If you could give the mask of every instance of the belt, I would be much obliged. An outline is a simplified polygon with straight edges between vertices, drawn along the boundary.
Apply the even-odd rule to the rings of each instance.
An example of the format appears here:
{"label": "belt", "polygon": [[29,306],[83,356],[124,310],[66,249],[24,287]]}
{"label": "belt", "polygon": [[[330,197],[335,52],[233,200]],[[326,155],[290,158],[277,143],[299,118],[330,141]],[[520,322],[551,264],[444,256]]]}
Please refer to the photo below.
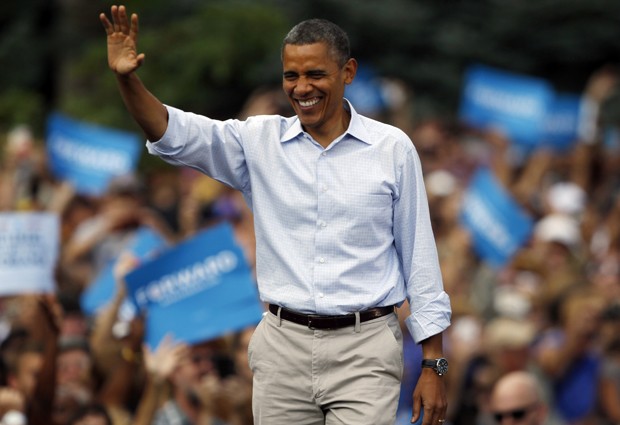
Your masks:
{"label": "belt", "polygon": [[[354,326],[356,323],[356,314],[336,315],[309,315],[298,313],[288,309],[282,308],[280,312],[280,318],[284,320],[306,326],[312,329],[337,329],[349,326]],[[394,312],[394,306],[387,306],[373,308],[359,312],[360,319],[360,323],[382,317]],[[273,304],[269,304],[269,311],[275,315],[278,315],[279,306]]]}

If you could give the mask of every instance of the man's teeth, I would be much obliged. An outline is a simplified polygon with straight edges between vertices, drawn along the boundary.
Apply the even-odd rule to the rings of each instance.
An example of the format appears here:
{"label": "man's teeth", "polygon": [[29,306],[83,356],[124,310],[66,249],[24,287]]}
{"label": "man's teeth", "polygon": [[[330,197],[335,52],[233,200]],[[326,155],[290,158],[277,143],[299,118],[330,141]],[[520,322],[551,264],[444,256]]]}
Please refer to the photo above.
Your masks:
{"label": "man's teeth", "polygon": [[303,107],[309,107],[314,105],[318,103],[320,99],[316,98],[312,98],[314,99],[306,100],[299,100],[299,104]]}

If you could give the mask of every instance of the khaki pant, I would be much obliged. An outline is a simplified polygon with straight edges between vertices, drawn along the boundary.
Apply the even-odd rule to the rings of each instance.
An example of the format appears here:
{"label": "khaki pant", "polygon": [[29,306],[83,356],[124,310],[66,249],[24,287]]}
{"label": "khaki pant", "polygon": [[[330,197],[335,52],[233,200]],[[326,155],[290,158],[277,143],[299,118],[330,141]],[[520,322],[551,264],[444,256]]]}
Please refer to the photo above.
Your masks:
{"label": "khaki pant", "polygon": [[354,326],[335,330],[316,330],[280,319],[275,314],[267,313],[256,329],[248,348],[250,366],[254,374],[253,399],[254,425],[394,425],[403,369],[402,334],[396,314],[390,314],[361,324],[357,332]]}

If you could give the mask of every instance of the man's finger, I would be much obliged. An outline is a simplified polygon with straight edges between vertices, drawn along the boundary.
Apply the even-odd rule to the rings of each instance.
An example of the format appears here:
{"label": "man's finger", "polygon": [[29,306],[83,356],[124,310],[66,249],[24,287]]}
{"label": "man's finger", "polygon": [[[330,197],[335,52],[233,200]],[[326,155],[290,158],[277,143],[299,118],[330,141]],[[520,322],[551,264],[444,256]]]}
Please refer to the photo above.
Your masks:
{"label": "man's finger", "polygon": [[120,31],[120,26],[119,21],[120,23],[119,11],[119,7],[115,5],[111,6],[111,14],[114,32],[116,32]]}
{"label": "man's finger", "polygon": [[123,5],[119,6],[119,27],[121,32],[125,34],[129,34],[129,28],[125,5],[124,7]]}
{"label": "man's finger", "polygon": [[131,15],[131,23],[129,35],[134,41],[135,42],[137,42],[138,32],[139,26],[137,13],[136,15],[135,13]]}
{"label": "man's finger", "polygon": [[111,35],[113,32],[113,27],[111,23],[108,19],[104,12],[99,15],[99,16],[101,23],[102,23],[107,35]]}
{"label": "man's finger", "polygon": [[416,424],[418,425],[422,423],[424,413],[421,401],[420,399],[414,401],[411,422],[412,424]]}

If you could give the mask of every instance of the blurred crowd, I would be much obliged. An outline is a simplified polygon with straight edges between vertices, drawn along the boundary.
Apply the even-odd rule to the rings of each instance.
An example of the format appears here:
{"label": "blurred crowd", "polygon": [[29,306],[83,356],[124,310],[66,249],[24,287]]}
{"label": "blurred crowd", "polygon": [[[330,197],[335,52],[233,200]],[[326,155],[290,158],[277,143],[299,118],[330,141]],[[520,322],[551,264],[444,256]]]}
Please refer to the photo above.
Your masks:
{"label": "blurred crowd", "polygon": [[[411,121],[415,101],[402,83],[386,81],[390,97],[383,110],[367,112],[408,132],[421,158],[446,291],[452,299],[453,321],[444,338],[450,370],[446,377],[449,394],[449,423],[456,425],[486,425],[496,422],[490,395],[497,380],[511,373],[524,371],[535,377],[542,402],[549,408],[545,423],[579,425],[620,423],[620,147],[603,141],[604,129],[594,113],[591,125],[567,152],[538,149],[524,156],[516,153],[510,139],[498,132],[468,128],[454,119],[440,118]],[[251,425],[252,374],[247,365],[247,349],[253,328],[191,346],[167,338],[153,351],[144,346],[144,318],[123,319],[121,307],[127,291],[123,277],[140,263],[138,259],[122,252],[140,226],[149,226],[173,245],[225,220],[230,223],[251,267],[254,263],[254,239],[252,215],[240,194],[190,169],[163,167],[140,174],[113,179],[103,197],[78,195],[69,184],[55,180],[47,167],[43,143],[35,140],[26,126],[8,133],[0,169],[0,212],[47,211],[59,214],[61,226],[61,250],[57,269],[55,294],[26,294],[0,298],[0,424],[60,425],[93,424],[190,424]],[[462,200],[472,174],[481,167],[489,167],[496,178],[536,223],[531,238],[504,267],[491,267],[474,252],[471,235],[460,219]],[[104,266],[115,258],[115,297],[95,315],[84,314],[79,298]],[[405,330],[405,371],[398,423],[409,423],[411,416],[411,394],[419,373],[420,351]],[[280,89],[264,88],[251,95],[238,118],[264,113],[291,114]],[[617,74],[604,68],[591,76],[583,95],[596,112],[617,88]],[[406,304],[398,311],[403,320],[409,312]]]}

